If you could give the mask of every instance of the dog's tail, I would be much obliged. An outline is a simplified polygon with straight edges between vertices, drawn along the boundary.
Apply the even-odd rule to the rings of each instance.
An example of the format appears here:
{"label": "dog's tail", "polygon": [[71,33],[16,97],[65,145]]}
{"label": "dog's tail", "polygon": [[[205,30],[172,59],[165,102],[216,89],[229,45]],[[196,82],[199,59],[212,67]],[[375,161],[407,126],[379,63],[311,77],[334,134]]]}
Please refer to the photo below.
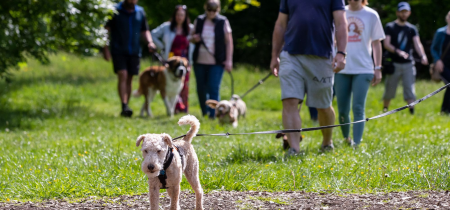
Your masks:
{"label": "dog's tail", "polygon": [[183,117],[178,121],[179,126],[189,124],[191,127],[189,131],[188,131],[186,135],[183,139],[188,142],[191,143],[193,137],[197,134],[200,127],[200,123],[198,119],[195,116],[191,115],[187,115]]}
{"label": "dog's tail", "polygon": [[138,89],[133,91],[132,95],[134,96],[132,97],[136,97],[136,98],[141,96],[142,94],[141,88],[140,85]]}

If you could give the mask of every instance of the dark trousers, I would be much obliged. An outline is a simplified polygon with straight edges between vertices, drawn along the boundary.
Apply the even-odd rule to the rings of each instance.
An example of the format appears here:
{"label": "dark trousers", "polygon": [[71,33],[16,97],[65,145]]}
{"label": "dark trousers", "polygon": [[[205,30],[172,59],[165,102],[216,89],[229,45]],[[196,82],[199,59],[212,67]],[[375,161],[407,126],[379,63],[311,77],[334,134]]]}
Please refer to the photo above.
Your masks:
{"label": "dark trousers", "polygon": [[[450,114],[450,91],[448,87],[447,87],[445,92],[444,95],[441,111],[442,112],[449,114]],[[444,71],[441,74],[442,78],[443,76],[443,80],[447,85],[450,81],[450,68],[448,67],[444,67]]]}
{"label": "dark trousers", "polygon": [[197,92],[201,109],[203,115],[209,114],[210,119],[215,117],[215,110],[210,108],[206,104],[206,100],[210,99],[219,101],[220,99],[219,91],[222,78],[224,71],[224,67],[221,65],[212,65],[194,64],[194,71],[196,79],[197,85]]}

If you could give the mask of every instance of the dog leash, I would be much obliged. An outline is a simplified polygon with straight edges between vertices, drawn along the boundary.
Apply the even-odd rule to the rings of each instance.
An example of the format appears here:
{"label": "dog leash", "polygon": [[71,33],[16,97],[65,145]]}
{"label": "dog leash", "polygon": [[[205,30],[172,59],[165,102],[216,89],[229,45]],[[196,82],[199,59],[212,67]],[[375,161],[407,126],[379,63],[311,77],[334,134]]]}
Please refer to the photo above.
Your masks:
{"label": "dog leash", "polygon": [[[228,133],[212,134],[196,134],[196,136],[222,136],[243,135],[266,134],[290,133],[313,131],[318,130],[337,127],[365,122],[371,120],[381,118],[398,112],[408,108],[412,107],[425,100],[435,95],[443,90],[448,87],[450,87],[450,83],[446,85],[445,85],[422,98],[402,107],[395,109],[373,117],[362,120],[346,123],[342,124],[322,126],[309,128],[293,129],[276,130],[268,131],[251,132],[245,133],[232,133],[226,132]],[[183,135],[172,139],[173,141],[182,138],[186,136],[187,135]]]}
{"label": "dog leash", "polygon": [[241,96],[241,100],[243,98],[249,93],[255,89],[255,88],[264,83],[264,81],[268,79],[272,74],[272,72],[268,72],[270,73],[262,79],[258,81],[259,82],[255,85]]}

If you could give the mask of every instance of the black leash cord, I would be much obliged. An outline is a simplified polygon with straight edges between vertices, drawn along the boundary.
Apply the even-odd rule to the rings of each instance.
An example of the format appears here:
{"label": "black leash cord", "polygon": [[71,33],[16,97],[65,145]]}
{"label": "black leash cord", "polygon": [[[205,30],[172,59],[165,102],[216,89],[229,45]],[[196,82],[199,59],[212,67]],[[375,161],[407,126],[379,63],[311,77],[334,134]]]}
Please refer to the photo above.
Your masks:
{"label": "black leash cord", "polygon": [[268,79],[272,74],[272,72],[268,72],[270,73],[262,79],[255,85],[245,93],[241,96],[241,100],[243,98],[249,93],[255,89],[255,88],[264,83],[264,81]]}
{"label": "black leash cord", "polygon": [[[348,123],[333,125],[322,126],[310,128],[294,129],[277,130],[269,131],[252,132],[246,133],[238,133],[232,134],[233,133],[210,134],[198,134],[195,136],[222,136],[243,135],[266,134],[287,133],[300,132],[304,132],[324,129],[338,127],[345,125],[360,123],[379,118],[387,116],[398,112],[408,108],[412,107],[421,102],[433,96],[450,86],[450,83],[446,85],[427,95],[422,98],[411,103],[407,105],[387,112],[370,118],[365,118],[367,119]],[[175,140],[180,139],[187,135],[183,135],[172,139]]]}

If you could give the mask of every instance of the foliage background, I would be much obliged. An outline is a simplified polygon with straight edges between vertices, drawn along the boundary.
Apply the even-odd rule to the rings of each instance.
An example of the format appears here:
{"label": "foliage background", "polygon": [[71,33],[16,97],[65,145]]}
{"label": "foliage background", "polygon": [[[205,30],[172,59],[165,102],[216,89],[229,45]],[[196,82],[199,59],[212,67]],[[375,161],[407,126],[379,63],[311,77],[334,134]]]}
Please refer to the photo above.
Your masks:
{"label": "foliage background", "polygon": [[[48,63],[48,54],[62,50],[81,55],[94,55],[98,53],[98,49],[105,44],[105,32],[102,26],[113,13],[112,8],[120,0],[18,0],[14,1],[9,0],[0,2],[0,24],[4,26],[0,30],[0,77],[8,76],[7,69],[22,66],[28,55],[44,63]],[[267,69],[270,59],[271,41],[274,23],[277,17],[280,0],[222,0],[222,13],[229,18],[233,33],[235,48],[234,59],[235,63],[246,63]],[[418,27],[423,44],[429,56],[429,47],[436,29],[445,25],[445,15],[450,9],[450,0],[409,0],[413,11],[409,21]],[[204,0],[166,0],[162,1],[152,0],[146,1],[142,0],[137,3],[145,8],[151,29],[168,20],[176,4],[183,4],[188,6],[188,12],[192,22],[198,14],[203,13]],[[399,1],[383,0],[369,0],[369,6],[377,10],[384,24],[396,18],[395,11]],[[427,77],[427,71],[419,71],[419,77]],[[418,65],[419,70],[427,68]]]}

